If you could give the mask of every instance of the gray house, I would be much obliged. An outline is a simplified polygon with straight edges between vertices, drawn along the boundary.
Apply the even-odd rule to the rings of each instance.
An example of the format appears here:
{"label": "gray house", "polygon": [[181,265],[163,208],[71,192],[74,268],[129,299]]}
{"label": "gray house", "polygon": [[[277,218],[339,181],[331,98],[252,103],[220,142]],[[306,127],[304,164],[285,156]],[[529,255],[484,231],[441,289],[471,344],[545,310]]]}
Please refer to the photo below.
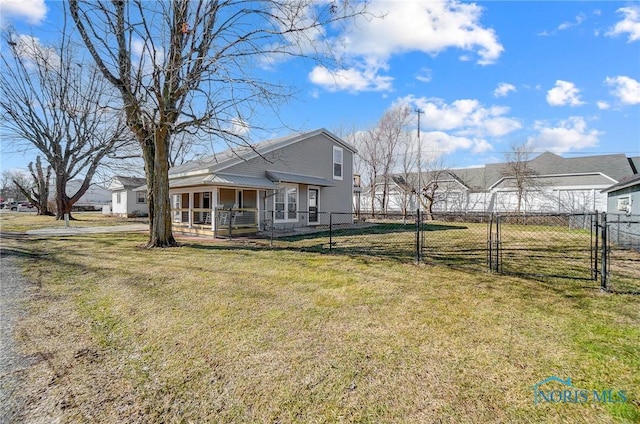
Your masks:
{"label": "gray house", "polygon": [[235,148],[172,168],[169,173],[174,231],[203,234],[213,234],[232,225],[235,233],[242,231],[253,232],[272,226],[280,229],[327,224],[328,215],[322,212],[340,212],[345,214],[345,219],[351,220],[353,191],[353,163],[354,147],[324,129],[317,130],[262,142],[251,146]]}
{"label": "gray house", "polygon": [[607,195],[607,218],[609,225],[610,233],[609,237],[612,242],[620,246],[640,250],[640,173],[617,183],[602,191]]}
{"label": "gray house", "polygon": [[640,215],[640,173],[630,178],[627,178],[618,183],[613,185],[602,191],[602,192],[607,194],[607,213],[630,215]]}
{"label": "gray house", "polygon": [[[521,201],[521,212],[577,213],[607,210],[607,195],[601,191],[625,179],[637,174],[636,158],[628,158],[623,154],[618,154],[571,158],[564,158],[548,151],[526,162],[527,167],[533,172]],[[507,176],[505,163],[495,163],[476,168],[447,169],[423,174],[423,186],[438,184],[433,207],[434,212],[512,212],[517,209],[518,197],[513,177]],[[388,204],[391,209],[401,210],[403,203],[410,202],[408,209],[414,209],[417,205],[416,200],[406,195],[406,186],[416,187],[417,183],[415,173],[404,178],[407,184],[395,185]],[[378,189],[375,196],[379,196]]]}

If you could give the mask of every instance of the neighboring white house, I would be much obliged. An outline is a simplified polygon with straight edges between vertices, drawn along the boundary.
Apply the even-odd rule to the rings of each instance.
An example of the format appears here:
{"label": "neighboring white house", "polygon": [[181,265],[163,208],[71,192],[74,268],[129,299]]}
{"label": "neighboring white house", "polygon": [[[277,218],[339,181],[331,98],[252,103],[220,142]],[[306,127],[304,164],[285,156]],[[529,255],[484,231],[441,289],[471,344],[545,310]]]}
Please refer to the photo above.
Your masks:
{"label": "neighboring white house", "polygon": [[[84,194],[79,199],[73,206],[73,210],[97,211],[102,209],[104,205],[109,205],[111,198],[111,192],[106,188],[97,184],[91,184]],[[82,180],[71,180],[67,182],[66,189],[67,195],[70,196],[76,193],[82,184]],[[55,201],[55,179],[50,186],[49,201]]]}
{"label": "neighboring white house", "polygon": [[144,216],[148,215],[148,207],[146,195],[146,190],[135,191],[135,189],[141,187],[146,183],[146,179],[138,177],[114,176],[109,186],[111,201],[111,214],[119,216],[129,217],[136,216]]}
{"label": "neighboring white house", "polygon": [[[638,171],[638,158],[628,158],[623,154],[568,158],[564,158],[550,152],[546,152],[527,162],[527,167],[534,172],[522,199],[521,212],[573,213],[603,211],[607,209],[607,195],[601,191],[626,178],[633,177]],[[427,172],[423,174],[423,185],[437,183],[436,198],[433,207],[433,212],[511,212],[516,210],[518,197],[515,189],[514,178],[505,175],[505,162],[474,168],[450,169],[438,172],[435,178],[433,173]],[[407,187],[418,187],[416,174],[411,174],[400,179],[404,184],[392,182],[390,196],[388,200],[389,210],[402,210],[402,206],[408,203],[407,210],[414,210],[418,205],[414,195],[407,196]],[[363,194],[362,207],[366,209],[370,200],[370,189],[367,195]],[[376,198],[382,197],[379,183],[375,191]]]}

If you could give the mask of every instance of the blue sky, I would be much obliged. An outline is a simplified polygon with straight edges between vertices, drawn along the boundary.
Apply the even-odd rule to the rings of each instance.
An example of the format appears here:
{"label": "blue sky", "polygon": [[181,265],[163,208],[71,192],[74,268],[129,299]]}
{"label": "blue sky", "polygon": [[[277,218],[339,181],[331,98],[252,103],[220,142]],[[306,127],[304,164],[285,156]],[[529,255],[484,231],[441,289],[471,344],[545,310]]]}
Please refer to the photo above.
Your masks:
{"label": "blue sky", "polygon": [[[373,0],[371,11],[385,18],[359,22],[327,33],[333,40],[333,53],[342,58],[341,68],[325,68],[310,61],[286,61],[260,73],[294,86],[300,95],[281,109],[280,119],[291,128],[308,129],[323,127],[336,131],[341,127],[365,130],[372,127],[387,108],[402,103],[424,110],[421,121],[423,152],[440,154],[449,166],[470,166],[503,160],[505,152],[515,143],[529,143],[536,153],[547,150],[566,156],[622,153],[640,157],[640,2],[519,1],[463,2]],[[60,4],[38,0],[1,0],[3,25],[10,23],[18,30],[45,39],[55,32]],[[2,167],[25,166],[36,154],[10,154],[3,146]]]}

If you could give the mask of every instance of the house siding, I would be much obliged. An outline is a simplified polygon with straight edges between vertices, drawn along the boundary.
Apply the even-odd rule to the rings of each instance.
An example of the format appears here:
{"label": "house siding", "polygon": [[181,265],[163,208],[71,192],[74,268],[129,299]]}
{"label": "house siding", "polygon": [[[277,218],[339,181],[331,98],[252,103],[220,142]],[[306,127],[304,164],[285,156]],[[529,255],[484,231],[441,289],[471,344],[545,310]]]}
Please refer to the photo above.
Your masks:
{"label": "house siding", "polygon": [[[343,147],[343,180],[333,180],[333,146],[344,147],[322,133],[309,138],[266,154],[226,168],[221,172],[229,174],[265,177],[265,170],[272,170],[294,174],[305,175],[324,178],[335,185],[328,187],[320,187],[319,199],[321,211],[341,212],[352,213],[353,176],[353,152]],[[309,186],[305,184],[298,184],[299,196],[298,210],[307,211],[307,191]],[[268,210],[273,210],[273,199],[267,203]]]}
{"label": "house siding", "polygon": [[620,214],[626,214],[623,212],[618,210],[618,203],[619,199],[628,197],[631,205],[630,210],[630,215],[640,215],[640,184],[633,186],[611,192],[608,194],[607,203],[607,210],[609,213]]}

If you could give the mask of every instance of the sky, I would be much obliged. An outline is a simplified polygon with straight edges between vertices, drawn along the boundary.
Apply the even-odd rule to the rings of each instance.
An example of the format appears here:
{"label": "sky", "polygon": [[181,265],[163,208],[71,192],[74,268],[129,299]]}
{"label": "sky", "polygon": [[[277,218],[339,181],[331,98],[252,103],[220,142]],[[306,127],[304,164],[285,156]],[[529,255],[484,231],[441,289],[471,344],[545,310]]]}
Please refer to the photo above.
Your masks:
{"label": "sky", "polygon": [[[535,153],[549,151],[568,157],[617,153],[640,157],[640,2],[595,1],[502,1],[478,2],[399,0],[373,0],[369,11],[380,18],[358,21],[328,31],[335,54],[341,58],[341,67],[325,67],[308,60],[289,60],[260,71],[262,76],[285,82],[297,92],[297,96],[280,110],[279,119],[290,128],[310,130],[322,127],[335,132],[347,129],[367,130],[373,127],[387,108],[405,103],[413,110],[420,110],[421,148],[425,155],[440,155],[448,167],[464,167],[502,161],[513,145],[527,143]],[[61,11],[60,3],[41,0],[0,0],[3,27],[10,24],[16,31],[45,39],[55,34]],[[36,157],[34,152],[14,153],[2,142],[2,168],[23,167]],[[411,125],[417,129],[417,111]]]}

